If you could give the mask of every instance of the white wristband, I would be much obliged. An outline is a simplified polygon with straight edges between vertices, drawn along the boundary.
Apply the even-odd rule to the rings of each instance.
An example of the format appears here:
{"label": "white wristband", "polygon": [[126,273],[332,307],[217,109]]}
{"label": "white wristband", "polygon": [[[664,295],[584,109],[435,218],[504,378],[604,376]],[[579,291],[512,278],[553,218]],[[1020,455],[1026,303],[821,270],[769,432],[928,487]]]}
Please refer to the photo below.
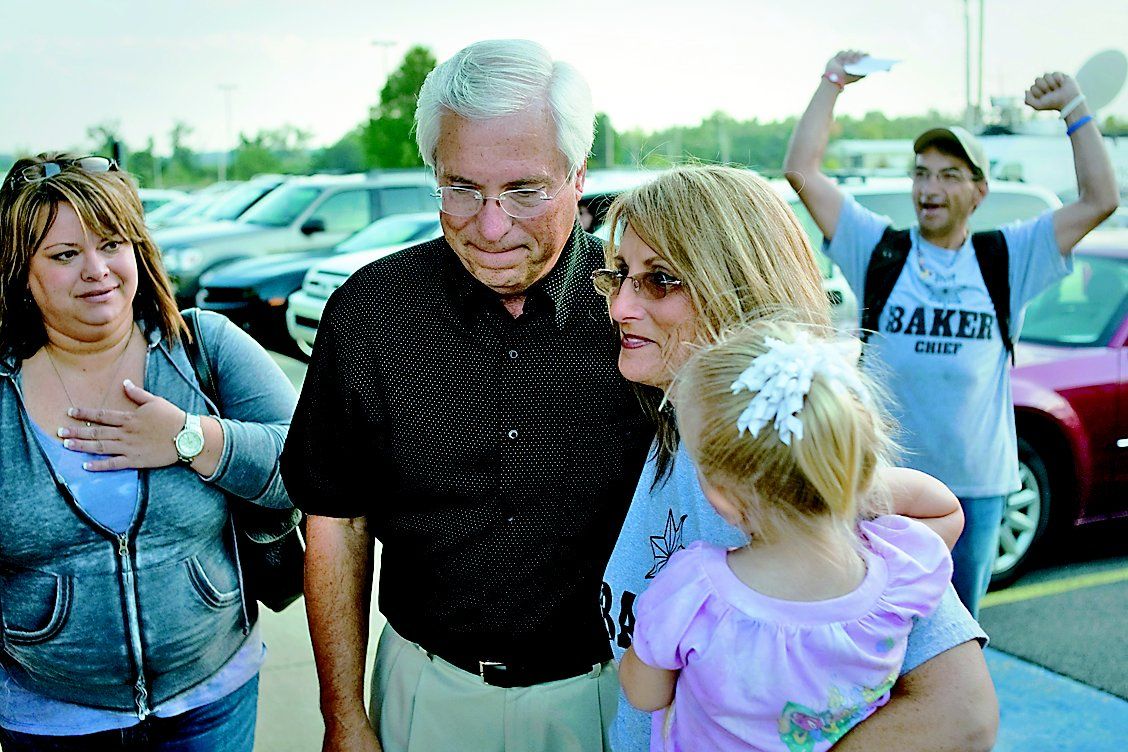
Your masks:
{"label": "white wristband", "polygon": [[1075,98],[1070,101],[1066,106],[1061,109],[1060,114],[1060,118],[1064,120],[1067,116],[1081,104],[1086,98],[1084,94],[1078,94]]}

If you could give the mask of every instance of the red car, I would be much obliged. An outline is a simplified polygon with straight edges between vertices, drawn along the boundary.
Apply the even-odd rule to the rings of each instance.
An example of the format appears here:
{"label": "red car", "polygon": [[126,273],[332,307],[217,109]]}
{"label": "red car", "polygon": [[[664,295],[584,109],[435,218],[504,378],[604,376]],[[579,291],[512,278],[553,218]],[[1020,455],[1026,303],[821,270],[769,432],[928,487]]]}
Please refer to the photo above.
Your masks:
{"label": "red car", "polygon": [[1128,515],[1128,229],[1092,233],[1074,251],[1074,272],[1030,303],[1016,350],[1016,363],[1012,376],[1022,488],[1008,499],[992,581],[997,586],[1014,581],[1049,536],[1070,528]]}

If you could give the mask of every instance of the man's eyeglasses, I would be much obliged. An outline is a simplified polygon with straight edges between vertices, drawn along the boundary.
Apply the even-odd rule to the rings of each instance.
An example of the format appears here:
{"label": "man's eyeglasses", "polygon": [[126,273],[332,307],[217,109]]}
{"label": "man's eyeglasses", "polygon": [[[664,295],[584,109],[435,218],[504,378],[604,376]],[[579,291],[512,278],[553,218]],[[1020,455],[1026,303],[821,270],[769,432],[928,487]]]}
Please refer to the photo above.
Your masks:
{"label": "man's eyeglasses", "polygon": [[54,177],[66,169],[77,168],[90,173],[99,173],[119,170],[118,166],[114,160],[99,156],[85,156],[72,159],[61,159],[33,164],[22,169],[17,175],[21,179],[26,183],[36,183]]}
{"label": "man's eyeglasses", "polygon": [[549,202],[556,198],[572,179],[570,174],[562,186],[550,196],[544,189],[523,188],[504,191],[496,196],[487,196],[473,188],[450,186],[439,187],[432,195],[438,200],[441,212],[457,217],[473,217],[480,211],[486,200],[496,200],[501,208],[508,216],[518,219],[530,219],[541,215],[547,210]]}
{"label": "man's eyeglasses", "polygon": [[943,185],[954,186],[972,180],[976,179],[974,175],[970,175],[962,170],[955,168],[950,168],[941,170],[937,173],[933,173],[927,169],[918,167],[911,172],[911,176],[914,183],[925,183],[934,177]]}
{"label": "man's eyeglasses", "polygon": [[658,300],[663,298],[671,291],[682,286],[683,282],[663,271],[657,270],[628,276],[624,272],[614,269],[597,269],[591,274],[591,279],[597,292],[607,297],[612,297],[618,294],[624,281],[630,280],[636,293],[648,300]]}

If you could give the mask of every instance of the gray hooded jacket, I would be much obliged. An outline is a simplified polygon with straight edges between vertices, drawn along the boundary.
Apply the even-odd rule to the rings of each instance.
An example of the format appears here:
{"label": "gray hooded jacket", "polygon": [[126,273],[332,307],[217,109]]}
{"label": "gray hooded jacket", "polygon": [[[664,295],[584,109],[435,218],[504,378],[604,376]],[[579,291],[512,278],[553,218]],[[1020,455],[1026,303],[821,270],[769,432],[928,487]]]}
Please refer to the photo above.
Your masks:
{"label": "gray hooded jacket", "polygon": [[[228,511],[229,495],[275,509],[291,507],[277,467],[295,401],[294,389],[275,363],[250,337],[219,315],[204,313],[199,319],[208,356],[216,371],[224,437],[224,451],[214,475],[204,479],[183,464],[139,471],[137,512],[126,533],[118,535],[86,516],[41,448],[24,405],[19,361],[9,357],[0,362],[0,661],[19,684],[41,694],[86,706],[131,711],[143,719],[151,708],[212,676],[241,646],[256,614],[254,603],[245,603],[235,558]],[[184,349],[161,339],[159,329],[149,329],[144,388],[195,414],[218,412],[202,394]]]}

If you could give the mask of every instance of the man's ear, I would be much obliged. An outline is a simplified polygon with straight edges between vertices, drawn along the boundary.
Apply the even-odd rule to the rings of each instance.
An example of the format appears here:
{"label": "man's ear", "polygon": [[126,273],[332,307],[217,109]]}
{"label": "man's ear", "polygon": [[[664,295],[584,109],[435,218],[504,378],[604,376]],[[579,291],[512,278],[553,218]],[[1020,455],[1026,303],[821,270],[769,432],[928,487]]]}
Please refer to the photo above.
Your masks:
{"label": "man's ear", "polygon": [[974,183],[977,193],[977,198],[975,204],[976,210],[989,193],[988,181],[985,178]]}
{"label": "man's ear", "polygon": [[576,192],[578,197],[582,195],[586,177],[586,162],[576,171],[575,183],[574,183]]}

